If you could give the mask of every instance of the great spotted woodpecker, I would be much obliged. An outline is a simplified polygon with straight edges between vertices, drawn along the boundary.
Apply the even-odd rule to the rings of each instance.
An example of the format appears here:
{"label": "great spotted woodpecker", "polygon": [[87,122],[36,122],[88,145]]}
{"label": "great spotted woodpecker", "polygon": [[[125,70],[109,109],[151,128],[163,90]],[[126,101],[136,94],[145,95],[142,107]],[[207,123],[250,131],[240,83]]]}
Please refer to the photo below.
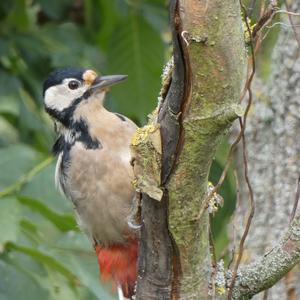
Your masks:
{"label": "great spotted woodpecker", "polygon": [[137,274],[136,266],[138,245],[137,232],[128,224],[128,218],[131,213],[132,202],[135,192],[132,186],[133,174],[130,164],[130,146],[131,138],[137,127],[131,120],[119,114],[110,112],[104,108],[103,103],[107,91],[109,87],[124,80],[127,76],[122,75],[106,76],[98,76],[94,71],[76,68],[58,69],[51,73],[45,82],[43,88],[44,103],[46,112],[53,118],[58,136],[52,151],[58,156],[55,174],[56,185],[73,203],[79,225],[90,238],[94,244],[100,267],[100,272],[103,279],[114,281],[118,289],[119,293],[129,298],[133,295]]}

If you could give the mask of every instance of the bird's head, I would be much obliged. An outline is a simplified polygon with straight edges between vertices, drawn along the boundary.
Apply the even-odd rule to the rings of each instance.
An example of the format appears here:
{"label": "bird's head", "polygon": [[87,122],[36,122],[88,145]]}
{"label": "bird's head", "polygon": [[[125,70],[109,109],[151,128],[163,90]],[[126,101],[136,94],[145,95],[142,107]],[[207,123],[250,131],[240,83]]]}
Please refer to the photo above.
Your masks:
{"label": "bird's head", "polygon": [[87,103],[92,100],[102,103],[105,95],[109,87],[127,78],[127,75],[98,76],[95,71],[78,68],[66,68],[62,69],[58,69],[49,74],[49,75],[43,86],[43,91],[44,103],[47,113],[53,117],[57,121],[65,125],[70,121],[77,106],[83,102]]}

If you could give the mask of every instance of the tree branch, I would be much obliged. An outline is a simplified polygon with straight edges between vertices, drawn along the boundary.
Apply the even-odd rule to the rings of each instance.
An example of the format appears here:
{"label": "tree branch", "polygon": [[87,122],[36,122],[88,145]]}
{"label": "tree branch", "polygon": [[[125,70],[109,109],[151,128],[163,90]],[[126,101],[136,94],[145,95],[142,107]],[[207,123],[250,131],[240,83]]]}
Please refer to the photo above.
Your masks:
{"label": "tree branch", "polygon": [[[232,299],[249,299],[256,294],[271,287],[289,272],[296,264],[300,263],[300,215],[296,215],[287,232],[279,243],[271,251],[266,254],[259,260],[246,266],[244,266],[239,269],[235,284],[232,293]],[[231,272],[228,276],[231,277]],[[231,280],[229,277],[229,283]]]}

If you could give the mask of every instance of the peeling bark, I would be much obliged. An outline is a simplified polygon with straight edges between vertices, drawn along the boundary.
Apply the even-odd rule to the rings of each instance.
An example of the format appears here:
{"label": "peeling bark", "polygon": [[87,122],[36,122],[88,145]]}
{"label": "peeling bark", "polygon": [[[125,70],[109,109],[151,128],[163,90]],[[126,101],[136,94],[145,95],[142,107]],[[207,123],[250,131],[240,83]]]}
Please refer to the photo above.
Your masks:
{"label": "peeling bark", "polygon": [[[171,81],[167,87],[168,91],[164,99],[159,104],[156,119],[149,122],[155,122],[154,127],[160,126],[162,152],[161,159],[161,189],[163,193],[162,199],[154,199],[145,194],[146,190],[142,187],[143,194],[142,201],[142,224],[140,248],[139,263],[139,276],[137,288],[137,299],[178,299],[178,282],[181,271],[180,263],[177,251],[177,247],[169,230],[168,215],[169,195],[166,185],[177,157],[177,151],[181,134],[180,125],[182,106],[185,101],[189,88],[189,76],[187,73],[188,63],[184,56],[180,35],[181,29],[181,24],[177,1],[171,1],[169,9],[170,13],[170,21],[173,40],[174,60],[174,67]],[[146,174],[152,171],[147,169],[147,163],[144,163],[144,168],[140,168],[140,172],[135,172],[136,178],[141,177],[141,173],[146,177],[152,177],[152,174]],[[143,151],[143,161],[145,155],[147,151]],[[134,150],[139,153],[139,148]],[[146,160],[151,162],[151,158]],[[135,164],[139,164],[138,160]]]}

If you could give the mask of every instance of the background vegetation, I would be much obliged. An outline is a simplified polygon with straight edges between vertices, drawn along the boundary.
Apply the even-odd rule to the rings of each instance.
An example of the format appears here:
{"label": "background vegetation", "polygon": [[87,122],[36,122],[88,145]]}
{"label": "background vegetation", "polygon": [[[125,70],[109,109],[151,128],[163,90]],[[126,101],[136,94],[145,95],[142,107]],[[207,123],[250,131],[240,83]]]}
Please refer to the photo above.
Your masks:
{"label": "background vegetation", "polygon": [[[106,103],[109,108],[127,115],[141,125],[146,121],[147,114],[155,107],[160,84],[160,76],[163,65],[170,52],[165,0],[88,0],[84,1],[58,0],[13,0],[0,2],[0,300],[45,299],[114,299],[109,294],[111,289],[99,284],[97,262],[90,243],[76,226],[70,203],[61,197],[54,187],[54,175],[55,161],[49,152],[55,139],[51,121],[44,113],[41,91],[43,82],[50,71],[57,67],[78,66],[94,69],[104,74],[129,74],[128,82],[114,88]],[[231,175],[223,187],[222,193],[225,199],[225,205],[214,220],[216,226],[214,233],[219,254],[226,243],[226,224],[234,208],[234,186]],[[219,152],[212,170],[212,181],[216,182],[226,158],[227,145],[225,141]]]}

